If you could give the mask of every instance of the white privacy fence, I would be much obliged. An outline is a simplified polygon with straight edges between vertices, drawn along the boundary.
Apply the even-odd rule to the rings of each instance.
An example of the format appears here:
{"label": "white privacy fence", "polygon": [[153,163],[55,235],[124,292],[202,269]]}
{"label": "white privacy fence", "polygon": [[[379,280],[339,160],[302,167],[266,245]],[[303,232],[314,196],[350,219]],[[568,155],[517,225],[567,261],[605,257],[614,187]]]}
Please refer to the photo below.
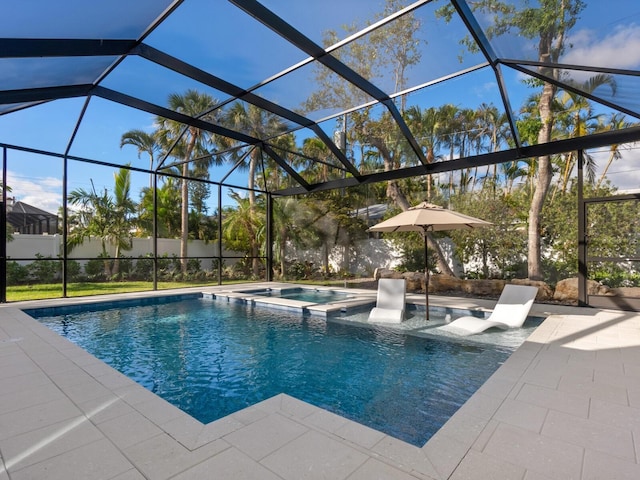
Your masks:
{"label": "white privacy fence", "polygon": [[[13,240],[7,243],[7,254],[8,260],[17,259],[35,259],[38,254],[44,257],[50,257],[54,259],[61,258],[62,250],[62,235],[48,235],[14,234]],[[73,249],[68,258],[73,259],[97,258],[101,251],[101,243],[99,239],[92,238],[87,240],[81,245]],[[188,257],[213,257],[218,256],[218,246],[217,242],[206,243],[200,240],[190,240],[188,246]],[[153,238],[133,238],[133,249],[120,252],[121,256],[131,257],[135,258],[153,253]],[[158,238],[158,256],[166,255],[170,257],[174,255],[180,256],[180,240]],[[212,266],[212,259],[201,258],[201,267],[205,270],[210,270]],[[238,254],[223,250],[223,254],[233,256]],[[234,264],[234,258],[224,264]],[[111,247],[110,255],[114,255],[113,247]],[[87,261],[78,260],[82,265]],[[20,261],[20,263],[30,263],[27,261]]]}
{"label": "white privacy fence", "polygon": [[[332,245],[326,254],[332,271],[347,271],[353,274],[371,276],[376,268],[392,269],[398,266],[403,260],[401,251],[389,240],[377,239],[367,239],[356,242],[347,252],[342,246]],[[61,258],[62,250],[62,235],[13,234],[13,240],[7,243],[7,253],[8,261],[19,259],[19,264],[28,264],[39,255],[56,259]],[[200,257],[202,270],[212,270],[213,259],[204,257],[218,257],[218,241],[206,243],[200,240],[190,240],[188,246],[188,257]],[[297,249],[291,245],[287,248],[286,257],[288,261],[310,262],[319,269],[324,263],[325,252],[323,248],[313,249]],[[72,250],[68,257],[70,259],[84,259],[77,261],[83,266],[87,259],[98,258],[101,251],[101,241],[93,237]],[[121,256],[137,258],[153,253],[153,238],[133,238],[133,249],[121,252]],[[180,255],[180,239],[157,239],[159,257],[166,255],[170,257]],[[457,271],[461,267],[453,260],[451,240],[447,239],[438,239],[450,265]],[[223,249],[223,257],[237,257],[243,255]],[[236,263],[237,258],[224,258],[224,265],[229,266]],[[110,247],[109,255],[114,255],[113,247]]]}

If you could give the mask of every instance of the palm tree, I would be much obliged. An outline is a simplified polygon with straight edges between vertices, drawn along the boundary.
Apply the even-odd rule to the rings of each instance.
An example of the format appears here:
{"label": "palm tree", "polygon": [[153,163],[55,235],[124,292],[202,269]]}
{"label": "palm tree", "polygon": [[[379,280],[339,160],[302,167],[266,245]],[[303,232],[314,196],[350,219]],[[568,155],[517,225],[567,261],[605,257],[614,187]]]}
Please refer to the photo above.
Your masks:
{"label": "palm tree", "polygon": [[[241,131],[246,134],[258,139],[265,140],[275,137],[285,132],[286,126],[279,117],[272,113],[251,104],[245,104],[240,102],[236,102],[231,106],[227,112],[227,120],[235,129]],[[250,205],[254,206],[256,202],[255,188],[256,174],[261,152],[260,149],[254,149],[250,155],[248,179],[249,199]]]}
{"label": "palm tree", "polygon": [[[181,245],[180,252],[182,273],[187,273],[187,263],[189,231],[189,170],[190,162],[195,158],[202,158],[206,161],[212,161],[212,157],[208,155],[208,148],[212,142],[212,137],[203,130],[193,126],[185,127],[183,124],[160,117],[156,120],[159,126],[158,137],[165,146],[175,145],[172,155],[180,158],[182,165],[181,202]],[[213,110],[218,101],[209,95],[190,89],[183,94],[174,93],[169,96],[168,103],[170,109],[180,113],[207,121],[215,121],[216,114]]]}
{"label": "palm tree", "polygon": [[[288,133],[279,136],[269,141],[271,148],[288,164],[298,170],[304,169],[309,163],[308,159],[294,153],[297,149],[294,134]],[[263,163],[264,169],[262,177],[262,181],[259,186],[268,191],[272,191],[298,184],[272,159],[267,156],[263,152],[262,157],[267,161]]]}
{"label": "palm tree", "polygon": [[[459,108],[451,104],[444,104],[438,110],[438,121],[439,125],[438,132],[439,143],[442,148],[448,147],[449,151],[448,160],[452,160],[455,154],[455,150],[457,143],[457,132],[461,130],[459,114]],[[452,197],[453,185],[453,172],[450,172],[449,177],[449,197]],[[429,195],[426,199],[429,200]]]}
{"label": "palm tree", "polygon": [[265,222],[259,220],[263,217],[255,214],[256,205],[252,207],[248,198],[243,198],[235,192],[231,192],[230,196],[237,204],[237,208],[233,209],[228,209],[223,215],[223,233],[227,247],[236,251],[242,251],[245,246],[250,245],[250,254],[252,261],[252,271],[255,278],[259,275],[259,270],[256,272],[255,268],[258,253],[254,253],[254,249],[255,245],[260,245],[264,239],[265,227]]}
{"label": "palm tree", "polygon": [[305,223],[302,218],[307,210],[303,208],[300,201],[293,197],[287,197],[274,203],[274,213],[275,235],[274,242],[276,245],[276,254],[280,264],[280,268],[281,280],[285,280],[286,272],[286,267],[285,263],[286,257],[285,252],[289,242],[300,243],[301,226]]}
{"label": "palm tree", "polygon": [[[508,138],[508,126],[506,113],[500,112],[495,105],[482,103],[476,112],[476,124],[479,129],[476,136],[479,148],[488,152],[496,152],[500,147]],[[492,182],[494,193],[498,183],[498,165],[493,165],[493,177],[494,181]],[[487,167],[487,171],[485,175],[484,183],[491,177],[489,173],[491,167]]]}
{"label": "palm tree", "polygon": [[[601,122],[602,115],[595,112],[592,103],[582,95],[569,90],[564,90],[560,96],[559,102],[563,112],[560,119],[564,121],[564,130],[569,132],[570,138],[576,138],[607,129],[609,128]],[[611,75],[597,74],[583,82],[567,81],[566,83],[580,91],[588,93],[592,93],[597,89],[604,86],[610,87],[612,95],[616,95],[617,85],[615,79]],[[572,152],[563,157],[564,163],[563,174],[560,179],[561,183],[560,190],[566,192],[576,161],[576,155]],[[595,183],[595,162],[592,156],[585,155],[588,182]]]}
{"label": "palm tree", "polygon": [[302,148],[302,154],[319,161],[308,161],[304,170],[309,180],[321,182],[327,182],[329,179],[329,164],[332,157],[332,154],[327,145],[317,137],[311,137],[304,140]]}
{"label": "palm tree", "polygon": [[[67,247],[69,251],[83,243],[87,238],[96,237],[100,239],[101,245],[101,256],[104,260],[104,274],[108,278],[119,273],[119,259],[121,250],[130,250],[132,246],[132,230],[134,226],[133,214],[136,207],[130,196],[130,170],[126,168],[120,168],[114,175],[114,195],[110,196],[106,188],[100,195],[96,190],[91,180],[92,190],[76,189],[69,193],[68,200],[70,204],[79,207],[76,217],[77,222],[68,237]],[[113,267],[108,259],[109,255],[108,246],[113,246],[115,250]]]}
{"label": "palm tree", "polygon": [[[441,141],[439,134],[443,126],[440,110],[433,107],[423,110],[418,106],[411,106],[406,110],[405,115],[407,124],[414,134],[418,143],[425,153],[427,163],[433,163],[437,158],[436,152],[438,151]],[[427,199],[431,198],[431,175],[427,175]]]}
{"label": "palm tree", "polygon": [[[180,236],[181,220],[181,190],[175,178],[171,177],[167,177],[162,186],[157,188],[155,193],[157,208],[157,233],[158,237],[167,238],[176,238]],[[153,189],[146,188],[142,190],[140,202],[138,209],[138,215],[139,225],[145,235],[149,235],[153,234],[154,211],[154,194]]]}
{"label": "palm tree", "polygon": [[[246,105],[240,102],[236,102],[229,109],[226,116],[227,120],[236,130],[241,131],[257,139],[266,140],[277,136],[283,133],[286,129],[286,125],[274,114],[251,104]],[[255,215],[256,211],[256,196],[255,189],[258,166],[262,153],[262,149],[256,148],[251,151],[249,158],[248,185],[248,199],[250,212]],[[250,238],[251,244],[252,265],[253,275],[257,278],[260,268],[259,256],[260,247],[257,238]]]}
{"label": "palm tree", "polygon": [[[622,157],[619,144],[614,144],[609,147],[609,159],[598,180],[595,187],[596,191],[599,189],[613,161],[618,160]],[[610,130],[617,130],[627,128],[633,125],[632,123],[627,121],[624,115],[620,113],[613,113],[609,119],[608,126]]]}
{"label": "palm tree", "polygon": [[500,164],[500,168],[505,179],[506,184],[505,191],[504,195],[507,196],[511,195],[515,181],[515,180],[519,178],[527,175],[527,170],[521,166],[519,161],[515,160],[513,161]]}
{"label": "palm tree", "polygon": [[[137,149],[139,159],[142,153],[148,154],[150,162],[150,171],[153,171],[155,159],[155,154],[159,152],[161,148],[155,133],[151,133],[151,134],[139,129],[135,129],[125,132],[121,137],[120,148],[126,145],[134,145]],[[153,188],[153,174],[150,172],[149,188]]]}
{"label": "palm tree", "polygon": [[131,175],[128,169],[121,168],[114,175],[114,197],[113,212],[114,220],[108,240],[115,246],[114,263],[112,271],[113,276],[119,274],[120,258],[120,250],[130,250],[132,247],[132,230],[134,223],[132,216],[136,209],[136,204],[130,199],[131,181]]}

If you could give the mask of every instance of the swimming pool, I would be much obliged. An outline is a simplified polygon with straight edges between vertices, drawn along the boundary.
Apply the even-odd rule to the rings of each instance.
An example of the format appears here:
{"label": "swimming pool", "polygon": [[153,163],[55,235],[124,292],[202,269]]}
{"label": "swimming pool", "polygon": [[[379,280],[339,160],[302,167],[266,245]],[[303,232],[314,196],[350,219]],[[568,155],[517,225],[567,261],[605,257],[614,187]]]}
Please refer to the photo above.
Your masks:
{"label": "swimming pool", "polygon": [[74,312],[31,310],[27,312],[49,327],[202,422],[207,423],[281,393],[285,393],[421,447],[477,389],[513,351],[509,348],[446,341],[409,335],[386,328],[358,326],[238,303],[226,303],[200,298],[187,298],[183,300],[118,308],[76,306]]}
{"label": "swimming pool", "polygon": [[328,303],[342,300],[352,297],[349,294],[342,292],[331,290],[325,290],[295,287],[294,288],[272,289],[267,289],[248,291],[247,292],[255,295],[282,298],[299,301],[315,303]]}

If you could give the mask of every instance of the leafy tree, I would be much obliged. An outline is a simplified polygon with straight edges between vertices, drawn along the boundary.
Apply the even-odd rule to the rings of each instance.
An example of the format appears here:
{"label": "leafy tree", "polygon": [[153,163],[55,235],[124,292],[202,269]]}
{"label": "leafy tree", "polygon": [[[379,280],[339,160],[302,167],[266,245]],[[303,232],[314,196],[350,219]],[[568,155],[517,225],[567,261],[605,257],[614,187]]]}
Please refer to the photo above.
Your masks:
{"label": "leafy tree", "polygon": [[6,264],[6,271],[7,269],[6,277],[7,285],[19,285],[27,282],[29,275],[29,270],[28,266],[24,266],[15,261],[8,261]]}
{"label": "leafy tree", "polygon": [[36,257],[37,259],[27,266],[29,276],[37,281],[37,283],[49,284],[54,282],[56,278],[61,272],[61,262],[58,260],[53,260],[50,255],[46,257],[36,252]]}
{"label": "leafy tree", "polygon": [[524,230],[526,220],[521,213],[523,205],[516,198],[499,195],[495,195],[493,188],[484,188],[479,191],[467,194],[461,194],[452,199],[452,205],[457,211],[492,222],[494,226],[473,230],[457,230],[446,233],[454,240],[456,257],[465,263],[479,258],[481,270],[480,274],[483,278],[500,277],[510,277],[517,276],[519,267],[526,258],[526,237]]}
{"label": "leafy tree", "polygon": [[[485,30],[489,38],[511,33],[536,41],[538,59],[541,65],[538,69],[539,74],[558,81],[562,70],[553,68],[566,48],[566,36],[577,20],[585,5],[582,0],[541,0],[533,7],[528,3],[524,3],[521,8],[509,2],[498,0],[469,0],[469,5],[473,11],[490,18],[490,26]],[[541,231],[542,233],[541,214],[553,175],[552,160],[550,155],[537,157],[537,174],[535,178],[535,186],[529,210],[528,233],[528,277],[532,279],[542,279]],[[555,83],[544,82],[537,103],[540,125],[537,135],[537,144],[549,143],[552,139],[555,119],[553,105],[558,89]],[[449,21],[456,12],[451,5],[439,9],[439,14]],[[466,44],[469,49],[477,51],[477,46],[467,37]]]}
{"label": "leafy tree", "polygon": [[[157,221],[158,229],[157,236],[164,238],[178,238],[181,234],[181,197],[180,186],[173,177],[165,177],[165,181],[156,189],[157,203]],[[138,220],[142,235],[147,236],[153,234],[153,211],[154,203],[153,190],[144,188],[141,193],[140,202],[138,206]]]}

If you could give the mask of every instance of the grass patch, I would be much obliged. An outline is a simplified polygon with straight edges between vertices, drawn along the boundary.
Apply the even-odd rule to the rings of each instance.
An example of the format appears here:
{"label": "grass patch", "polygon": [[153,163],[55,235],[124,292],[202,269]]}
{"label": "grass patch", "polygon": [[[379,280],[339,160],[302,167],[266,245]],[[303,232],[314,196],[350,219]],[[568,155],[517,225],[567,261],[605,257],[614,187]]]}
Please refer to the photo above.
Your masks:
{"label": "grass patch", "polygon": [[[147,291],[153,291],[153,282],[133,281],[129,282],[67,283],[67,297],[73,297]],[[55,283],[53,284],[44,284],[13,286],[7,286],[7,301],[11,302],[33,300],[57,298],[61,298],[63,293],[62,283]],[[158,290],[199,286],[210,285],[210,283],[202,282],[158,282]]]}
{"label": "grass patch", "polygon": [[[142,281],[124,281],[120,282],[99,282],[67,283],[67,297],[73,297],[149,291],[153,291],[153,283]],[[61,282],[51,284],[42,284],[11,286],[7,287],[7,302],[62,298],[63,291]],[[158,290],[204,286],[217,286],[217,282],[206,281],[200,282],[162,282],[158,281]],[[345,287],[345,280],[319,280],[315,281],[301,280],[293,280],[289,283],[301,283],[301,284]],[[347,288],[371,288],[364,285],[361,280],[347,280]],[[251,282],[251,280],[229,280],[223,281],[223,285],[234,284],[239,284]]]}

